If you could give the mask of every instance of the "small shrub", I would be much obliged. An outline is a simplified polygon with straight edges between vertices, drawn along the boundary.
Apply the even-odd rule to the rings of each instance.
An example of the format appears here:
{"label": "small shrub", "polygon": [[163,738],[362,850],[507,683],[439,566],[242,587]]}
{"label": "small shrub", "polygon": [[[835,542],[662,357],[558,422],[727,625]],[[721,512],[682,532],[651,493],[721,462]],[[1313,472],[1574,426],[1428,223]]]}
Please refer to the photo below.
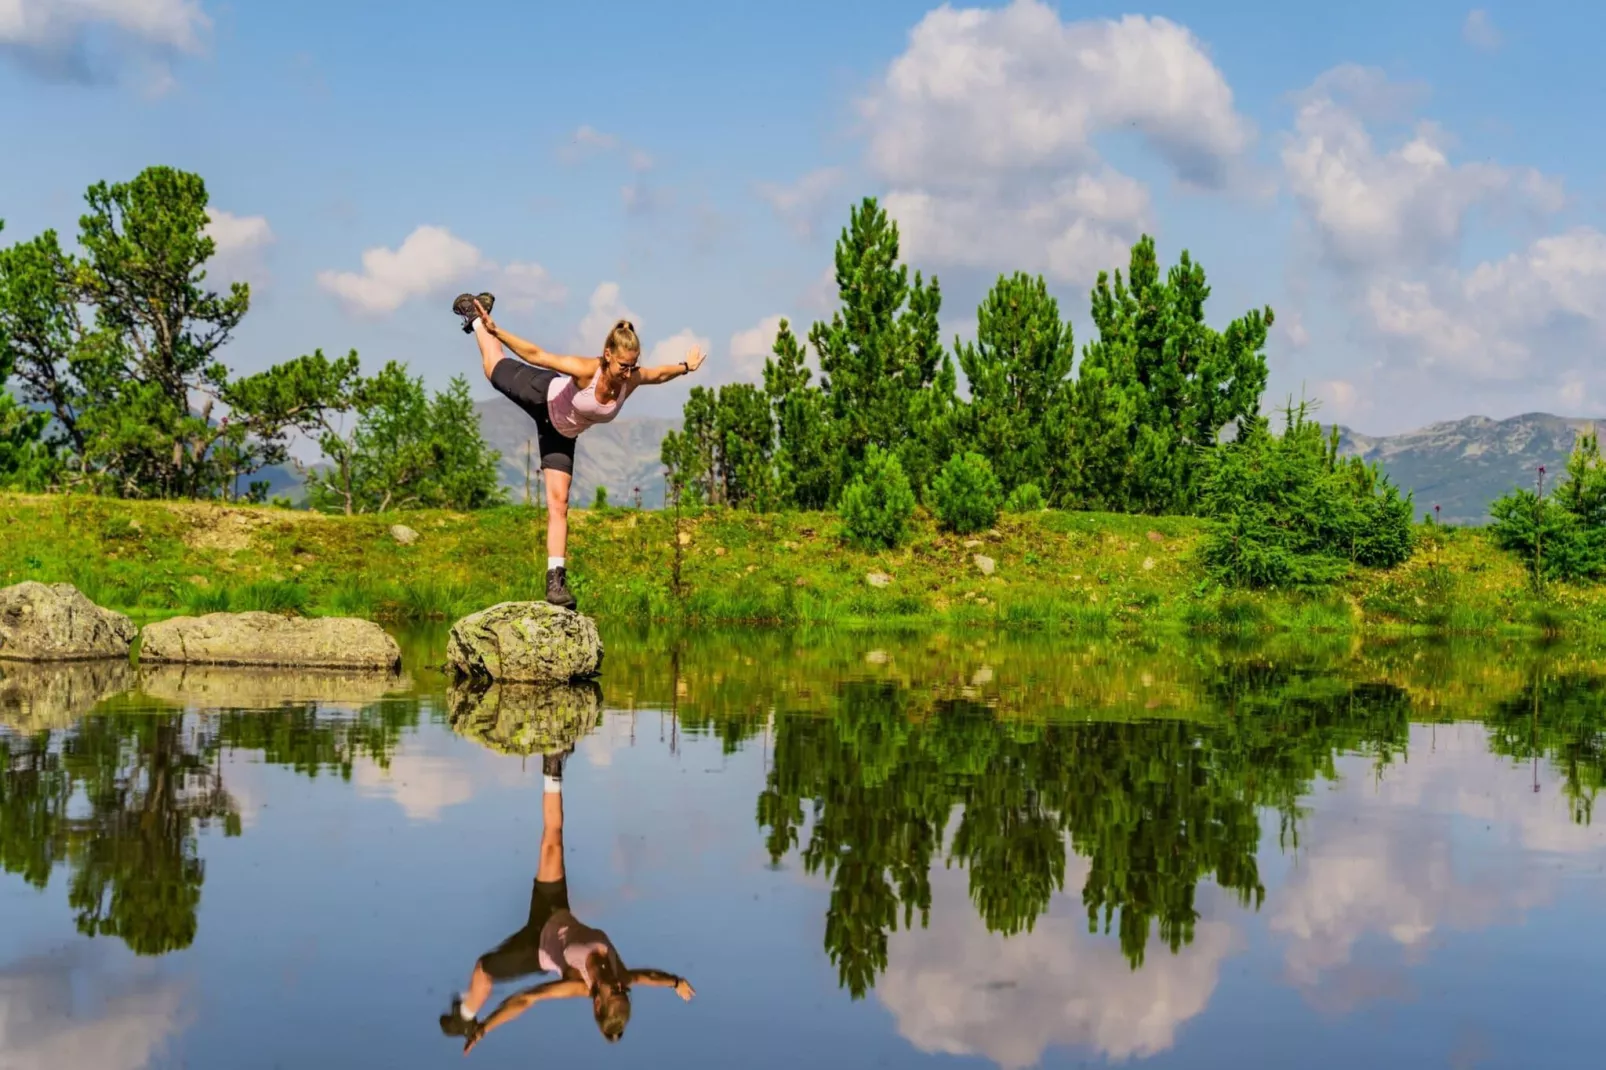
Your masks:
{"label": "small shrub", "polygon": [[1536,579],[1593,580],[1606,576],[1606,465],[1601,456],[1596,434],[1580,436],[1567,463],[1567,477],[1550,497],[1542,498],[1535,492],[1520,487],[1491,504],[1492,532],[1497,545],[1520,556]]}
{"label": "small shrub", "polygon": [[307,589],[297,583],[282,581],[262,580],[245,585],[236,592],[231,600],[236,611],[257,611],[298,615],[306,615],[310,600]]}
{"label": "small shrub", "polygon": [[1002,497],[1001,488],[989,462],[981,454],[967,453],[953,455],[942,468],[931,484],[931,503],[943,527],[952,532],[963,534],[984,530],[996,522]]}
{"label": "small shrub", "polygon": [[1211,576],[1225,583],[1246,587],[1310,587],[1335,582],[1356,565],[1387,569],[1407,560],[1415,544],[1412,497],[1402,496],[1380,469],[1357,458],[1338,459],[1337,428],[1325,440],[1319,424],[1309,418],[1306,404],[1288,407],[1283,434],[1272,436],[1262,419],[1244,428],[1236,441],[1211,451],[1201,489],[1201,511],[1215,522],[1201,549]]}
{"label": "small shrub", "polygon": [[1019,514],[1042,511],[1046,506],[1046,500],[1040,489],[1035,483],[1027,482],[1016,487],[1007,498],[1004,507],[1007,512]]}
{"label": "small shrub", "polygon": [[904,539],[908,522],[914,511],[915,497],[902,467],[895,456],[872,445],[866,455],[863,471],[844,490],[839,504],[844,536],[848,542],[863,549],[890,548],[898,546]]}
{"label": "small shrub", "polygon": [[598,485],[595,490],[594,499],[592,505],[592,509],[603,510],[607,509],[609,505],[607,488],[602,485]]}

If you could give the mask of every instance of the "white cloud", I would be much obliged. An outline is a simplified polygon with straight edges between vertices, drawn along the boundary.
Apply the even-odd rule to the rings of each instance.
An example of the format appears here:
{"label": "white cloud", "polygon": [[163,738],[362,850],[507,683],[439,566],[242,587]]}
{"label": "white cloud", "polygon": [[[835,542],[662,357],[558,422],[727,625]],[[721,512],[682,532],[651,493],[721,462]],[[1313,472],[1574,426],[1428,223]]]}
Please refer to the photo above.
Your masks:
{"label": "white cloud", "polygon": [[652,365],[677,363],[684,359],[689,350],[694,346],[700,349],[706,357],[710,350],[710,339],[687,328],[657,342],[652,347],[650,356],[646,363]]}
{"label": "white cloud", "polygon": [[499,271],[495,292],[499,302],[511,307],[528,309],[540,304],[559,305],[568,300],[568,289],[552,278],[549,272],[541,264],[530,262],[510,262]]}
{"label": "white cloud", "polygon": [[364,315],[381,315],[393,312],[409,301],[446,292],[456,286],[469,285],[506,294],[511,307],[532,307],[538,303],[559,304],[568,298],[566,289],[552,280],[541,264],[515,261],[503,266],[485,258],[478,248],[441,226],[420,225],[394,250],[378,246],[362,253],[362,272],[323,271],[316,276],[319,286],[334,295],[350,310]]}
{"label": "white cloud", "polygon": [[263,216],[238,216],[223,210],[207,208],[208,223],[204,233],[214,241],[215,253],[208,266],[208,273],[223,282],[246,281],[259,285],[267,278],[261,255],[265,248],[277,240],[268,222]]}
{"label": "white cloud", "polygon": [[861,105],[869,168],[891,186],[886,202],[900,225],[908,258],[986,268],[1020,267],[1020,249],[1057,247],[1040,255],[1039,266],[1065,281],[1086,281],[1098,267],[1122,263],[1136,233],[1149,224],[1147,191],[1102,161],[1095,140],[1107,131],[1133,131],[1166,162],[1180,182],[1216,190],[1234,184],[1254,135],[1250,124],[1236,111],[1231,89],[1191,31],[1166,19],[1138,17],[1065,22],[1041,0],[1018,0],[998,10],[937,8],[911,31],[908,47]]}
{"label": "white cloud", "polygon": [[755,381],[761,377],[765,361],[772,355],[774,343],[782,320],[790,318],[779,314],[764,318],[752,327],[734,333],[730,338],[728,350],[733,365],[740,378]]}
{"label": "white cloud", "polygon": [[1346,66],[1327,73],[1305,92],[1281,156],[1286,176],[1310,233],[1362,332],[1381,344],[1383,382],[1375,387],[1403,397],[1434,383],[1441,392],[1446,372],[1469,394],[1483,384],[1526,382],[1538,396],[1553,396],[1563,381],[1577,381],[1580,371],[1595,378],[1590,356],[1606,337],[1606,235],[1587,225],[1537,238],[1505,257],[1462,268],[1463,241],[1476,212],[1495,222],[1518,218],[1532,225],[1563,209],[1568,199],[1560,181],[1531,168],[1452,159],[1453,139],[1433,122],[1419,122],[1393,147],[1377,145],[1368,116],[1397,116],[1409,94],[1375,71]]}
{"label": "white cloud", "polygon": [[757,186],[757,193],[799,238],[808,239],[814,235],[827,201],[841,185],[844,177],[842,168],[826,167],[808,172],[791,184],[761,183]]}
{"label": "white cloud", "polygon": [[1349,271],[1442,262],[1458,249],[1470,211],[1480,206],[1515,207],[1547,214],[1561,209],[1565,199],[1560,183],[1530,168],[1508,168],[1487,162],[1452,163],[1448,155],[1453,143],[1444,130],[1431,122],[1419,122],[1407,140],[1392,149],[1380,150],[1374,143],[1365,118],[1385,100],[1400,100],[1382,73],[1345,66],[1322,76],[1305,95],[1282,151],[1282,162],[1289,186],[1319,238],[1323,252],[1332,264]]}
{"label": "white cloud", "polygon": [[640,330],[639,318],[622,300],[619,284],[609,280],[598,285],[590,297],[587,313],[579,325],[576,339],[580,353],[589,355],[600,354],[608,334],[620,319],[630,320]]}
{"label": "white cloud", "polygon": [[[989,932],[968,899],[961,870],[933,870],[931,924],[894,933],[888,941],[888,968],[875,987],[876,997],[894,1017],[899,1034],[922,1052],[985,1057],[1006,1070],[1038,1065],[1050,1047],[1084,1048],[1110,1060],[1152,1056],[1173,1047],[1180,1027],[1206,1010],[1224,963],[1241,942],[1229,924],[1206,917],[1197,923],[1192,941],[1177,954],[1151,952],[1141,970],[1131,970],[1115,938],[1090,935],[1078,903],[1070,916],[1054,913],[1039,919],[1031,931],[1008,938]],[[1068,860],[1065,887],[1075,889],[1085,883],[1090,863],[1077,855]]]}
{"label": "white cloud", "polygon": [[[10,50],[29,65],[44,73],[86,81],[98,80],[108,73],[98,68],[108,60],[131,59],[146,72],[147,90],[160,94],[173,84],[166,60],[177,54],[198,55],[205,51],[205,38],[212,24],[197,0],[6,0],[0,3],[0,49]],[[116,56],[91,56],[91,37],[109,30]]]}
{"label": "white cloud", "polygon": [[1310,340],[1309,330],[1304,325],[1302,314],[1298,310],[1291,309],[1278,311],[1274,330],[1287,340],[1290,347],[1297,350],[1306,347]]}
{"label": "white cloud", "polygon": [[418,822],[438,822],[443,809],[471,800],[475,789],[475,781],[461,761],[428,755],[401,754],[392,756],[388,770],[369,760],[358,761],[354,771],[354,784],[364,795],[393,798],[411,820]]}
{"label": "white cloud", "polygon": [[117,966],[118,955],[97,951],[86,952],[69,945],[66,951],[7,968],[0,976],[0,1065],[9,1070],[70,1070],[93,1067],[97,1070],[138,1070],[151,1064],[192,1019],[182,986],[141,965]]}
{"label": "white cloud", "polygon": [[1473,9],[1468,13],[1462,27],[1462,35],[1465,42],[1480,51],[1491,52],[1497,50],[1503,41],[1488,12],[1482,9]]}
{"label": "white cloud", "polygon": [[654,166],[654,159],[651,154],[637,147],[632,146],[616,135],[598,130],[583,123],[571,134],[569,140],[557,150],[560,158],[567,163],[575,163],[590,157],[618,152],[623,154],[629,167],[638,172],[649,170]]}

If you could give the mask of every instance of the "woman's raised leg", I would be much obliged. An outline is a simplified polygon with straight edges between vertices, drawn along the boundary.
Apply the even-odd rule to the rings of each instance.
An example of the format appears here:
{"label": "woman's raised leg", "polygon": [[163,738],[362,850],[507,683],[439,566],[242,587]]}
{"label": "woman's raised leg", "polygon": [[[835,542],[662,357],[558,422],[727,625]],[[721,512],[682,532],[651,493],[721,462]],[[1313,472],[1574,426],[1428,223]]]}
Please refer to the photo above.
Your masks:
{"label": "woman's raised leg", "polygon": [[482,366],[486,379],[490,378],[495,367],[504,357],[501,342],[492,336],[484,325],[482,320],[475,319],[473,323],[473,333],[482,357]]}

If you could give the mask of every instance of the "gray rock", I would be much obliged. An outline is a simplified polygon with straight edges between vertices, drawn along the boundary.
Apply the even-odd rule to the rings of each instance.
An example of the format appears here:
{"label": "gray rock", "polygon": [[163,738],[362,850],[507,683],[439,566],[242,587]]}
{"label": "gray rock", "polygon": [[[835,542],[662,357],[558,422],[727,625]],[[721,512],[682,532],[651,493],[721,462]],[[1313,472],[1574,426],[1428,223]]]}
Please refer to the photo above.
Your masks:
{"label": "gray rock", "polygon": [[404,545],[411,545],[419,539],[419,534],[413,529],[401,524],[395,524],[390,529],[390,533],[397,543]]}
{"label": "gray rock", "polygon": [[107,658],[127,659],[137,631],[128,617],[97,606],[71,585],[63,583],[48,585],[30,580],[0,590],[0,660],[37,661],[68,661]]}
{"label": "gray rock", "polygon": [[134,685],[134,671],[127,658],[48,664],[0,661],[0,724],[26,735],[45,730],[68,728],[106,699],[124,692]]}
{"label": "gray rock", "polygon": [[600,722],[603,707],[601,688],[595,680],[545,685],[503,683],[486,686],[462,679],[452,685],[448,697],[452,730],[498,753],[524,755],[561,753],[572,747]]}
{"label": "gray rock", "polygon": [[996,562],[989,556],[977,554],[973,559],[976,566],[983,574],[989,576],[994,573],[996,566]]}
{"label": "gray rock", "polygon": [[885,573],[879,572],[871,572],[866,575],[866,582],[871,586],[877,588],[883,588],[888,586],[891,582],[891,577]]}
{"label": "gray rock", "polygon": [[374,622],[351,618],[298,618],[263,612],[215,613],[199,617],[179,617],[151,624],[143,630],[140,657],[141,664],[175,663],[249,666],[293,666],[305,668],[395,670],[400,666],[400,651],[396,641]]}
{"label": "gray rock", "polygon": [[502,602],[457,621],[451,628],[447,648],[447,663],[457,676],[508,682],[554,684],[594,676],[602,670],[603,645],[593,620],[576,612],[543,602]]}

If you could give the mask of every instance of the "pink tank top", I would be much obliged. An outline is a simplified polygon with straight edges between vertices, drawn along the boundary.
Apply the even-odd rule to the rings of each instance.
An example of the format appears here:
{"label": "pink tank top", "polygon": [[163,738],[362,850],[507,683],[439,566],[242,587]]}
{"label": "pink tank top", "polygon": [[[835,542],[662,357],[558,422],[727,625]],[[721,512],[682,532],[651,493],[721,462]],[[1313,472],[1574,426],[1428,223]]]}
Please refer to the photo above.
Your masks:
{"label": "pink tank top", "polygon": [[565,437],[574,438],[587,428],[596,424],[610,422],[617,414],[623,402],[633,390],[633,383],[627,380],[618,396],[608,404],[599,404],[595,392],[597,377],[593,376],[591,384],[581,391],[572,377],[559,375],[553,378],[548,390],[548,415],[555,429]]}

